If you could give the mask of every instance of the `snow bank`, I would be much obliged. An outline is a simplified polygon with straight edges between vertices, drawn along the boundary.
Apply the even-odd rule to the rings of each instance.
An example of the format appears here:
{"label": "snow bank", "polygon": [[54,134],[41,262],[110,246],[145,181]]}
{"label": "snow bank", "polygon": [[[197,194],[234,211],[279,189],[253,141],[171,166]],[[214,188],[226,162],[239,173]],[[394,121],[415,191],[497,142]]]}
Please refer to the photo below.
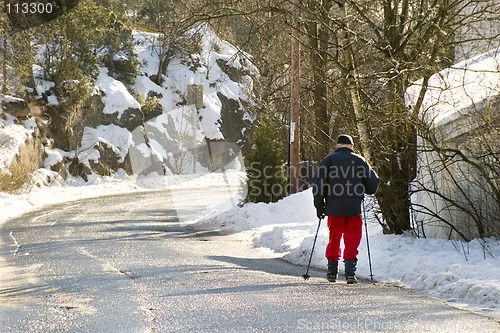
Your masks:
{"label": "snow bank", "polygon": [[[449,301],[458,306],[465,306],[500,317],[500,241],[495,239],[477,240],[467,243],[437,239],[427,239],[405,236],[383,235],[381,228],[373,217],[372,213],[367,211],[367,223],[374,278],[379,282],[406,286]],[[291,196],[272,204],[248,204],[243,207],[229,210],[202,222],[205,227],[232,231],[241,239],[282,257],[288,261],[300,265],[307,265],[318,224],[312,202],[312,191],[308,190]],[[311,266],[326,270],[327,262],[324,253],[328,240],[328,228],[324,220],[320,227]],[[357,275],[368,279],[370,275],[365,232],[359,250]],[[297,275],[302,275],[298,270]]]}

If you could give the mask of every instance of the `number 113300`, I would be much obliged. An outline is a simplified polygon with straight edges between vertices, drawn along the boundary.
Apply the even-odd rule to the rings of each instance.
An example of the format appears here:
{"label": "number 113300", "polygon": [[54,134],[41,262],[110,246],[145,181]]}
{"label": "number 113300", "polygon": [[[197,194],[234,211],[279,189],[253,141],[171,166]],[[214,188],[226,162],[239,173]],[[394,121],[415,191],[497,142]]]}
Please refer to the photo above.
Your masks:
{"label": "number 113300", "polygon": [[44,13],[48,14],[52,13],[53,9],[53,5],[49,2],[45,3],[39,2],[17,2],[15,3],[6,3],[5,8],[8,14],[44,14]]}

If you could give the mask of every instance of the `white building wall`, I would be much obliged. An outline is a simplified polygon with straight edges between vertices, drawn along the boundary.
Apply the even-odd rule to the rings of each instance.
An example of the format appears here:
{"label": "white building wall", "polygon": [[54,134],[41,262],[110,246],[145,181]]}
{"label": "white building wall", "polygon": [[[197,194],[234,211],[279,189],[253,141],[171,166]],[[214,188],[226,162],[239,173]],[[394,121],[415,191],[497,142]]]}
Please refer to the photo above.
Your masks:
{"label": "white building wall", "polygon": [[500,0],[465,0],[464,3],[469,1],[469,5],[464,10],[456,19],[460,25],[455,34],[455,40],[460,41],[467,41],[456,46],[455,51],[455,61],[458,62],[499,47],[500,45]]}
{"label": "white building wall", "polygon": [[[436,144],[442,147],[458,149],[464,152],[475,147],[471,144],[478,134],[478,128],[484,121],[486,113],[500,115],[500,48],[458,64],[437,74],[430,79],[429,86],[421,111],[422,119],[429,124]],[[418,137],[419,150],[417,163],[418,173],[414,186],[417,190],[410,199],[415,206],[416,223],[427,237],[448,238],[459,238],[457,233],[452,231],[451,225],[456,226],[465,237],[472,238],[477,237],[477,222],[467,213],[457,207],[456,203],[466,208],[474,211],[475,216],[482,216],[483,222],[488,223],[496,218],[498,226],[499,213],[496,209],[496,203],[487,186],[481,183],[481,177],[465,162],[452,163],[447,161],[450,166],[448,170],[444,170],[442,159],[423,138]],[[407,102],[410,107],[421,89],[418,82],[407,91]],[[454,205],[443,197],[456,201]],[[424,187],[428,191],[421,191]]]}

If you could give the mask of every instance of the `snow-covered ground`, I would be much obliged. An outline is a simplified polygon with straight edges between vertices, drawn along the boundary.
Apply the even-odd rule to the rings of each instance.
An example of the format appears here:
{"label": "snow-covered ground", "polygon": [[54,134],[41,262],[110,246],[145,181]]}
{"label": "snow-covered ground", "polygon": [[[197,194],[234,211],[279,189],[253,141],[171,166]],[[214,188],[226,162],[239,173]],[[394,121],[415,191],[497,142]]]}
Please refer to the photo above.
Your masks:
{"label": "snow-covered ground", "polygon": [[[409,287],[448,301],[453,305],[468,308],[500,319],[500,240],[488,239],[485,244],[479,241],[473,241],[468,244],[436,239],[424,239],[407,236],[383,235],[369,210],[367,214],[369,238],[374,279],[380,282]],[[281,257],[293,263],[307,266],[314,237],[318,224],[312,204],[312,194],[310,190],[290,196],[274,204],[248,204],[242,207],[237,206],[237,200],[226,201],[210,207],[201,215],[192,216],[186,223],[196,223],[200,226],[211,229],[221,229],[229,232],[243,241],[252,243],[257,251],[266,251],[270,257]],[[206,189],[214,185],[228,183],[240,184],[244,174],[236,172],[228,172],[203,175],[168,177],[161,182],[153,179],[128,177],[95,178],[92,185],[65,186],[54,182],[52,187],[37,188],[28,194],[16,195],[0,194],[0,223],[10,218],[45,205],[92,196],[151,190],[151,188],[165,187],[176,188],[184,186],[197,186]],[[328,234],[326,223],[321,223],[312,262],[312,267],[325,268],[324,250],[327,244]],[[358,276],[368,278],[370,274],[368,262],[366,237],[360,245]],[[297,279],[305,272],[305,267],[297,267]]]}
{"label": "snow-covered ground", "polygon": [[[436,239],[424,239],[407,236],[384,235],[369,209],[367,221],[374,278],[380,282],[406,286],[446,300],[457,306],[469,307],[482,313],[500,318],[500,240],[473,241],[467,244]],[[198,223],[201,227],[228,231],[243,241],[251,243],[259,251],[264,251],[273,257],[281,257],[293,263],[305,266],[308,262],[314,237],[318,224],[312,202],[312,195],[310,190],[289,197],[274,204],[248,204],[239,208],[235,199],[209,207],[203,215],[195,215],[181,221],[185,223]],[[92,174],[87,183],[74,178],[64,181],[54,172],[49,171],[49,167],[62,159],[64,154],[75,154],[56,150],[47,150],[49,157],[45,162],[46,169],[39,169],[34,176],[34,183],[40,185],[27,194],[15,195],[0,194],[0,224],[6,220],[42,206],[81,198],[163,188],[173,188],[185,186],[196,186],[209,190],[211,185],[233,182],[240,185],[241,173],[231,171],[224,174],[203,174],[149,178],[126,177],[122,171],[114,177],[100,178]],[[212,81],[202,81],[208,74],[202,71],[196,73],[180,68],[186,65],[174,60],[170,65],[170,85],[176,82],[180,86],[154,87],[148,75],[153,72],[154,49],[147,41],[152,38],[151,34],[135,33],[136,39],[145,43],[138,45],[138,54],[144,65],[144,75],[138,78],[135,88],[144,96],[150,91],[157,91],[165,113],[145,125],[160,130],[166,139],[169,133],[163,130],[170,120],[181,119],[175,106],[189,83],[203,85],[207,107],[203,111],[204,120],[195,128],[209,138],[219,138],[220,101],[216,100],[217,92],[221,89],[229,96],[243,96],[245,91],[250,91],[251,81],[246,81],[237,86],[217,69],[217,58],[231,59],[228,45],[213,38],[200,55],[207,58]],[[86,155],[80,157],[84,162],[98,155],[92,149],[97,142],[105,142],[123,158],[127,149],[133,145],[139,152],[138,157],[132,159],[132,163],[148,159],[156,154],[159,160],[175,159],[172,153],[161,150],[167,143],[151,140],[152,151],[144,153],[142,142],[132,142],[133,134],[111,125],[86,130],[80,151],[84,151]],[[0,168],[8,166],[17,153],[18,147],[30,134],[34,126],[31,120],[22,127],[14,121],[13,117],[5,116],[0,134],[4,146],[0,160]],[[131,99],[125,87],[109,77],[103,69],[97,84],[104,91],[114,89],[106,95],[106,105],[113,105],[113,110],[119,113],[128,106],[137,107],[137,101]],[[328,238],[326,223],[321,223],[312,262],[313,267],[326,268],[324,253]],[[369,272],[366,237],[361,244],[357,274],[361,277],[369,278]],[[53,85],[49,82],[39,80],[37,91],[45,91]],[[297,267],[297,279],[305,272],[305,267]],[[133,167],[135,173],[147,167]],[[184,128],[184,132],[197,132],[189,128]],[[193,134],[193,143],[199,137]],[[50,101],[57,104],[55,96]],[[200,166],[196,164],[196,170],[202,170]],[[0,261],[0,276],[3,268]],[[182,198],[177,198],[179,205]]]}

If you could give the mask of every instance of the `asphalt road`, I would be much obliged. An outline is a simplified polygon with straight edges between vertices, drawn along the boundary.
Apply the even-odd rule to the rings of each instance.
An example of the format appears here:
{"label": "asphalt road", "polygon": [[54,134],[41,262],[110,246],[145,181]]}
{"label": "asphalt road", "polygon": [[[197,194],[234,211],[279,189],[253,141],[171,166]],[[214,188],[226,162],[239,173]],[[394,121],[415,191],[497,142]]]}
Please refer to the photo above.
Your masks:
{"label": "asphalt road", "polygon": [[497,321],[454,308],[441,301],[398,287],[375,284],[365,281],[353,286],[342,283],[327,283],[323,271],[310,271],[311,278],[305,282],[301,277],[305,269],[265,255],[248,247],[231,236],[204,230],[179,222],[183,215],[202,210],[208,199],[196,189],[184,189],[181,197],[191,197],[182,205],[172,205],[172,194],[166,191],[107,197],[71,202],[36,211],[5,223],[0,229],[0,263],[2,275],[0,279],[0,332],[16,333],[51,332],[339,332],[500,332],[500,327]]}

